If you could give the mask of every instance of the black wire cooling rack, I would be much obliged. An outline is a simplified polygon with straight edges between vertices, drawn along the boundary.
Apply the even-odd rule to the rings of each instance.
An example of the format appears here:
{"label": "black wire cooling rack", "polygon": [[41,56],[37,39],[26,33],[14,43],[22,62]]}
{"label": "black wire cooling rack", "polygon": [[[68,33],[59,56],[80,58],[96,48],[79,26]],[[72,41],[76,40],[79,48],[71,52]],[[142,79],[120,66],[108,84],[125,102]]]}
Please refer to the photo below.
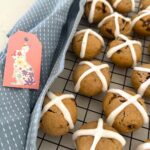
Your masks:
{"label": "black wire cooling rack", "polygon": [[[39,132],[37,140],[37,144],[38,150],[75,150],[74,145],[72,139],[72,134],[75,130],[79,129],[81,125],[87,122],[91,121],[96,120],[101,117],[104,118],[104,115],[102,109],[102,101],[104,94],[99,95],[95,97],[86,97],[82,95],[75,93],[74,92],[74,87],[72,79],[72,73],[79,61],[71,50],[72,49],[69,49],[66,55],[66,61],[65,68],[63,72],[54,83],[51,88],[52,91],[61,91],[65,93],[72,93],[75,95],[77,107],[78,107],[78,120],[76,124],[75,129],[70,132],[66,135],[62,137],[56,137],[58,138],[50,137],[40,131]],[[105,38],[106,45],[102,52],[96,59],[108,63],[110,67],[111,73],[111,82],[110,87],[123,89],[128,88],[133,89],[130,79],[131,73],[131,68],[127,69],[123,69],[121,70],[114,65],[110,60],[106,58],[106,51],[109,41]],[[144,126],[140,129],[134,133],[122,135],[126,138],[127,143],[125,147],[124,150],[135,150],[137,146],[143,142],[148,138],[150,138],[150,125],[148,126]],[[142,44],[143,48],[142,59],[140,63],[150,63],[150,55],[147,50],[150,43],[150,38],[144,38],[133,35],[134,39],[138,39]],[[85,28],[91,28],[96,31],[98,32],[97,28],[95,26],[89,25],[87,21],[83,18],[79,26],[78,30]],[[132,13],[128,15],[131,16],[138,12],[139,8],[139,0],[136,0],[136,11]],[[147,107],[149,112],[148,112],[150,115],[150,101],[146,100]]]}

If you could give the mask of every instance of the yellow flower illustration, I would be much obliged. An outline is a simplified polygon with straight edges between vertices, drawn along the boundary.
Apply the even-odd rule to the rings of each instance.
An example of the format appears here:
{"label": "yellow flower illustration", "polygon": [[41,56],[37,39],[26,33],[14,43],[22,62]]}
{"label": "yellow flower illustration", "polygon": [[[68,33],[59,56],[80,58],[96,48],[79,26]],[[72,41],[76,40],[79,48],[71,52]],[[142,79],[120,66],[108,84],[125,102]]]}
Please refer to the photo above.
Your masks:
{"label": "yellow flower illustration", "polygon": [[22,66],[22,68],[25,64],[25,62],[22,58],[18,58],[16,61],[17,65]]}
{"label": "yellow flower illustration", "polygon": [[25,64],[22,64],[23,69],[24,68],[28,68],[28,67],[27,63],[23,63]]}

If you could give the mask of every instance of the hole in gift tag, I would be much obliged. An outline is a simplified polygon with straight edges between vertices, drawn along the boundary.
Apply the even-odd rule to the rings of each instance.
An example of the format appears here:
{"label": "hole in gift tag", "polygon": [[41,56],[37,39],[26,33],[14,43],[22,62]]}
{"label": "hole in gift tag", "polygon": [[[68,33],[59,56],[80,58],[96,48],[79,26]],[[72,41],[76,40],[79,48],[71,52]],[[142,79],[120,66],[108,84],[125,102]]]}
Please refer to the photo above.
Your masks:
{"label": "hole in gift tag", "polygon": [[28,42],[26,41],[28,41],[30,40],[26,37],[25,36],[24,41]]}

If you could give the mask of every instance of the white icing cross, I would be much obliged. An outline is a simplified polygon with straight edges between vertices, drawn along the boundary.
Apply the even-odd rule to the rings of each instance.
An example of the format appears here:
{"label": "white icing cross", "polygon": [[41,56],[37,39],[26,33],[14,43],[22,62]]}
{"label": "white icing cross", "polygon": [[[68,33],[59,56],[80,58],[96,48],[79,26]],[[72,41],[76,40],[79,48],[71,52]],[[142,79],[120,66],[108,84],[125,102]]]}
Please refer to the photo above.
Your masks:
{"label": "white icing cross", "polygon": [[128,93],[122,90],[118,89],[110,89],[108,92],[114,93],[119,95],[125,98],[126,100],[127,101],[123,103],[113,111],[110,114],[107,119],[107,123],[112,126],[116,118],[119,114],[120,113],[129,105],[132,104],[138,109],[142,116],[144,121],[144,124],[146,124],[150,121],[149,120],[146,110],[143,107],[138,101],[138,98],[142,97],[141,96],[137,94],[133,96],[134,95],[131,95]]}
{"label": "white icing cross", "polygon": [[96,147],[98,143],[101,139],[101,138],[105,138],[114,139],[120,142],[122,145],[123,147],[126,143],[126,142],[122,136],[116,132],[104,129],[103,126],[103,120],[101,119],[99,119],[98,124],[96,129],[83,129],[76,131],[73,135],[73,140],[75,141],[78,137],[85,136],[93,136],[94,138],[93,143],[90,149],[91,150],[96,150]]}
{"label": "white icing cross", "polygon": [[93,23],[94,15],[97,2],[101,2],[105,4],[107,7],[108,5],[108,7],[110,11],[110,13],[113,13],[113,10],[110,4],[108,4],[110,3],[105,0],[87,0],[87,4],[88,2],[92,2],[90,11],[88,21],[90,22],[88,23]]}
{"label": "white icing cross", "polygon": [[82,74],[78,80],[75,86],[75,92],[79,92],[81,83],[83,79],[91,73],[94,72],[96,73],[102,83],[103,87],[103,91],[105,91],[109,88],[108,87],[107,81],[105,77],[101,71],[101,70],[105,68],[109,68],[109,65],[107,64],[95,65],[92,63],[88,61],[83,61],[78,64],[80,65],[87,65],[91,68],[89,69]]}
{"label": "white icing cross", "polygon": [[[149,85],[150,87],[150,78],[148,79],[143,83],[141,84],[138,90],[138,93],[142,96],[143,96],[145,92],[148,87]],[[150,73],[150,69],[149,68],[139,67],[134,67],[135,72],[136,71],[140,71],[143,72]]]}
{"label": "white icing cross", "polygon": [[60,109],[64,116],[64,117],[68,123],[70,128],[71,129],[75,128],[74,127],[74,124],[70,113],[66,107],[63,103],[62,100],[69,98],[73,99],[75,98],[74,95],[70,94],[64,94],[60,96],[56,96],[54,93],[50,92],[48,92],[47,95],[51,101],[45,105],[42,111],[41,117],[42,116],[54,105],[55,105]]}
{"label": "white icing cross", "polygon": [[140,145],[139,145],[136,150],[150,150],[150,143],[145,143]]}
{"label": "white icing cross", "polygon": [[[120,4],[122,0],[115,0],[114,4],[113,5],[114,8],[117,8],[119,4]],[[132,11],[136,10],[135,9],[135,0],[131,0],[132,6]]]}
{"label": "white icing cross", "polygon": [[107,53],[107,57],[110,58],[111,58],[112,55],[124,47],[128,46],[130,49],[133,61],[133,65],[134,67],[137,63],[137,58],[134,46],[134,44],[137,44],[141,46],[141,43],[139,41],[133,40],[128,39],[127,37],[121,34],[117,36],[119,37],[124,40],[125,40],[125,42],[114,47],[110,49],[109,50]]}
{"label": "white icing cross", "polygon": [[147,7],[147,8],[139,12],[137,17],[134,18],[131,24],[133,29],[134,26],[137,22],[138,21],[142,18],[146,16],[150,15],[150,6]]}
{"label": "white icing cross", "polygon": [[115,37],[119,37],[117,36],[120,35],[120,29],[119,22],[119,18],[120,18],[130,23],[131,23],[131,19],[123,16],[123,15],[120,14],[116,12],[114,12],[114,13],[106,17],[98,24],[98,28],[99,28],[109,19],[113,17],[114,17],[115,21],[115,26],[116,30],[115,28],[115,34],[114,32],[115,36]]}
{"label": "white icing cross", "polygon": [[89,34],[93,34],[96,38],[100,40],[103,46],[104,46],[104,41],[102,37],[98,34],[92,30],[90,29],[83,29],[85,30],[81,30],[77,32],[76,32],[75,36],[79,35],[80,34],[84,33],[84,36],[82,42],[80,54],[80,58],[84,58],[86,51],[88,40]]}

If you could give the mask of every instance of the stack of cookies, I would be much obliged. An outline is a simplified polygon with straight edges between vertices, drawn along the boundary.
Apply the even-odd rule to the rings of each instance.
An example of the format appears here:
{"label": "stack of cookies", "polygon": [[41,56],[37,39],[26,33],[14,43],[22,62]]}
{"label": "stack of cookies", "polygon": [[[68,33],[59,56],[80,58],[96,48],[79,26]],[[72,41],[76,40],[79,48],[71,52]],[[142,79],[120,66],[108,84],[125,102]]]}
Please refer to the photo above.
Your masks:
{"label": "stack of cookies", "polygon": [[[139,36],[150,36],[150,0],[141,0],[140,5],[140,11],[133,18],[125,17],[124,15],[135,10],[135,0],[87,0],[85,7],[85,16],[90,24],[98,25],[99,34],[91,29],[84,29],[76,32],[72,42],[72,49],[78,58],[79,57],[81,61],[75,69],[72,76],[75,87],[74,88],[75,92],[89,97],[98,95],[105,91],[105,96],[103,99],[103,108],[107,122],[105,124],[101,118],[97,121],[90,122],[84,125],[72,135],[75,142],[77,150],[122,150],[126,143],[123,137],[118,133],[130,133],[139,129],[145,124],[149,124],[149,119],[145,102],[142,96],[150,97],[150,64],[142,64],[141,66],[137,66],[142,57],[142,46],[141,42],[133,39],[131,35],[136,34]],[[49,91],[45,99],[42,112],[40,127],[46,133],[51,136],[61,136],[69,132],[70,129],[73,129],[77,119],[77,108],[74,101],[75,97],[71,94],[53,93]],[[106,55],[115,65],[121,68],[132,68],[131,82],[137,93],[131,90],[109,89],[109,86],[111,82],[111,75],[109,65],[100,61],[95,59],[102,51],[103,47],[105,47],[105,41],[103,37],[107,38],[110,42],[107,50]],[[136,149],[138,150],[143,150],[150,147],[149,141],[147,141]]]}

